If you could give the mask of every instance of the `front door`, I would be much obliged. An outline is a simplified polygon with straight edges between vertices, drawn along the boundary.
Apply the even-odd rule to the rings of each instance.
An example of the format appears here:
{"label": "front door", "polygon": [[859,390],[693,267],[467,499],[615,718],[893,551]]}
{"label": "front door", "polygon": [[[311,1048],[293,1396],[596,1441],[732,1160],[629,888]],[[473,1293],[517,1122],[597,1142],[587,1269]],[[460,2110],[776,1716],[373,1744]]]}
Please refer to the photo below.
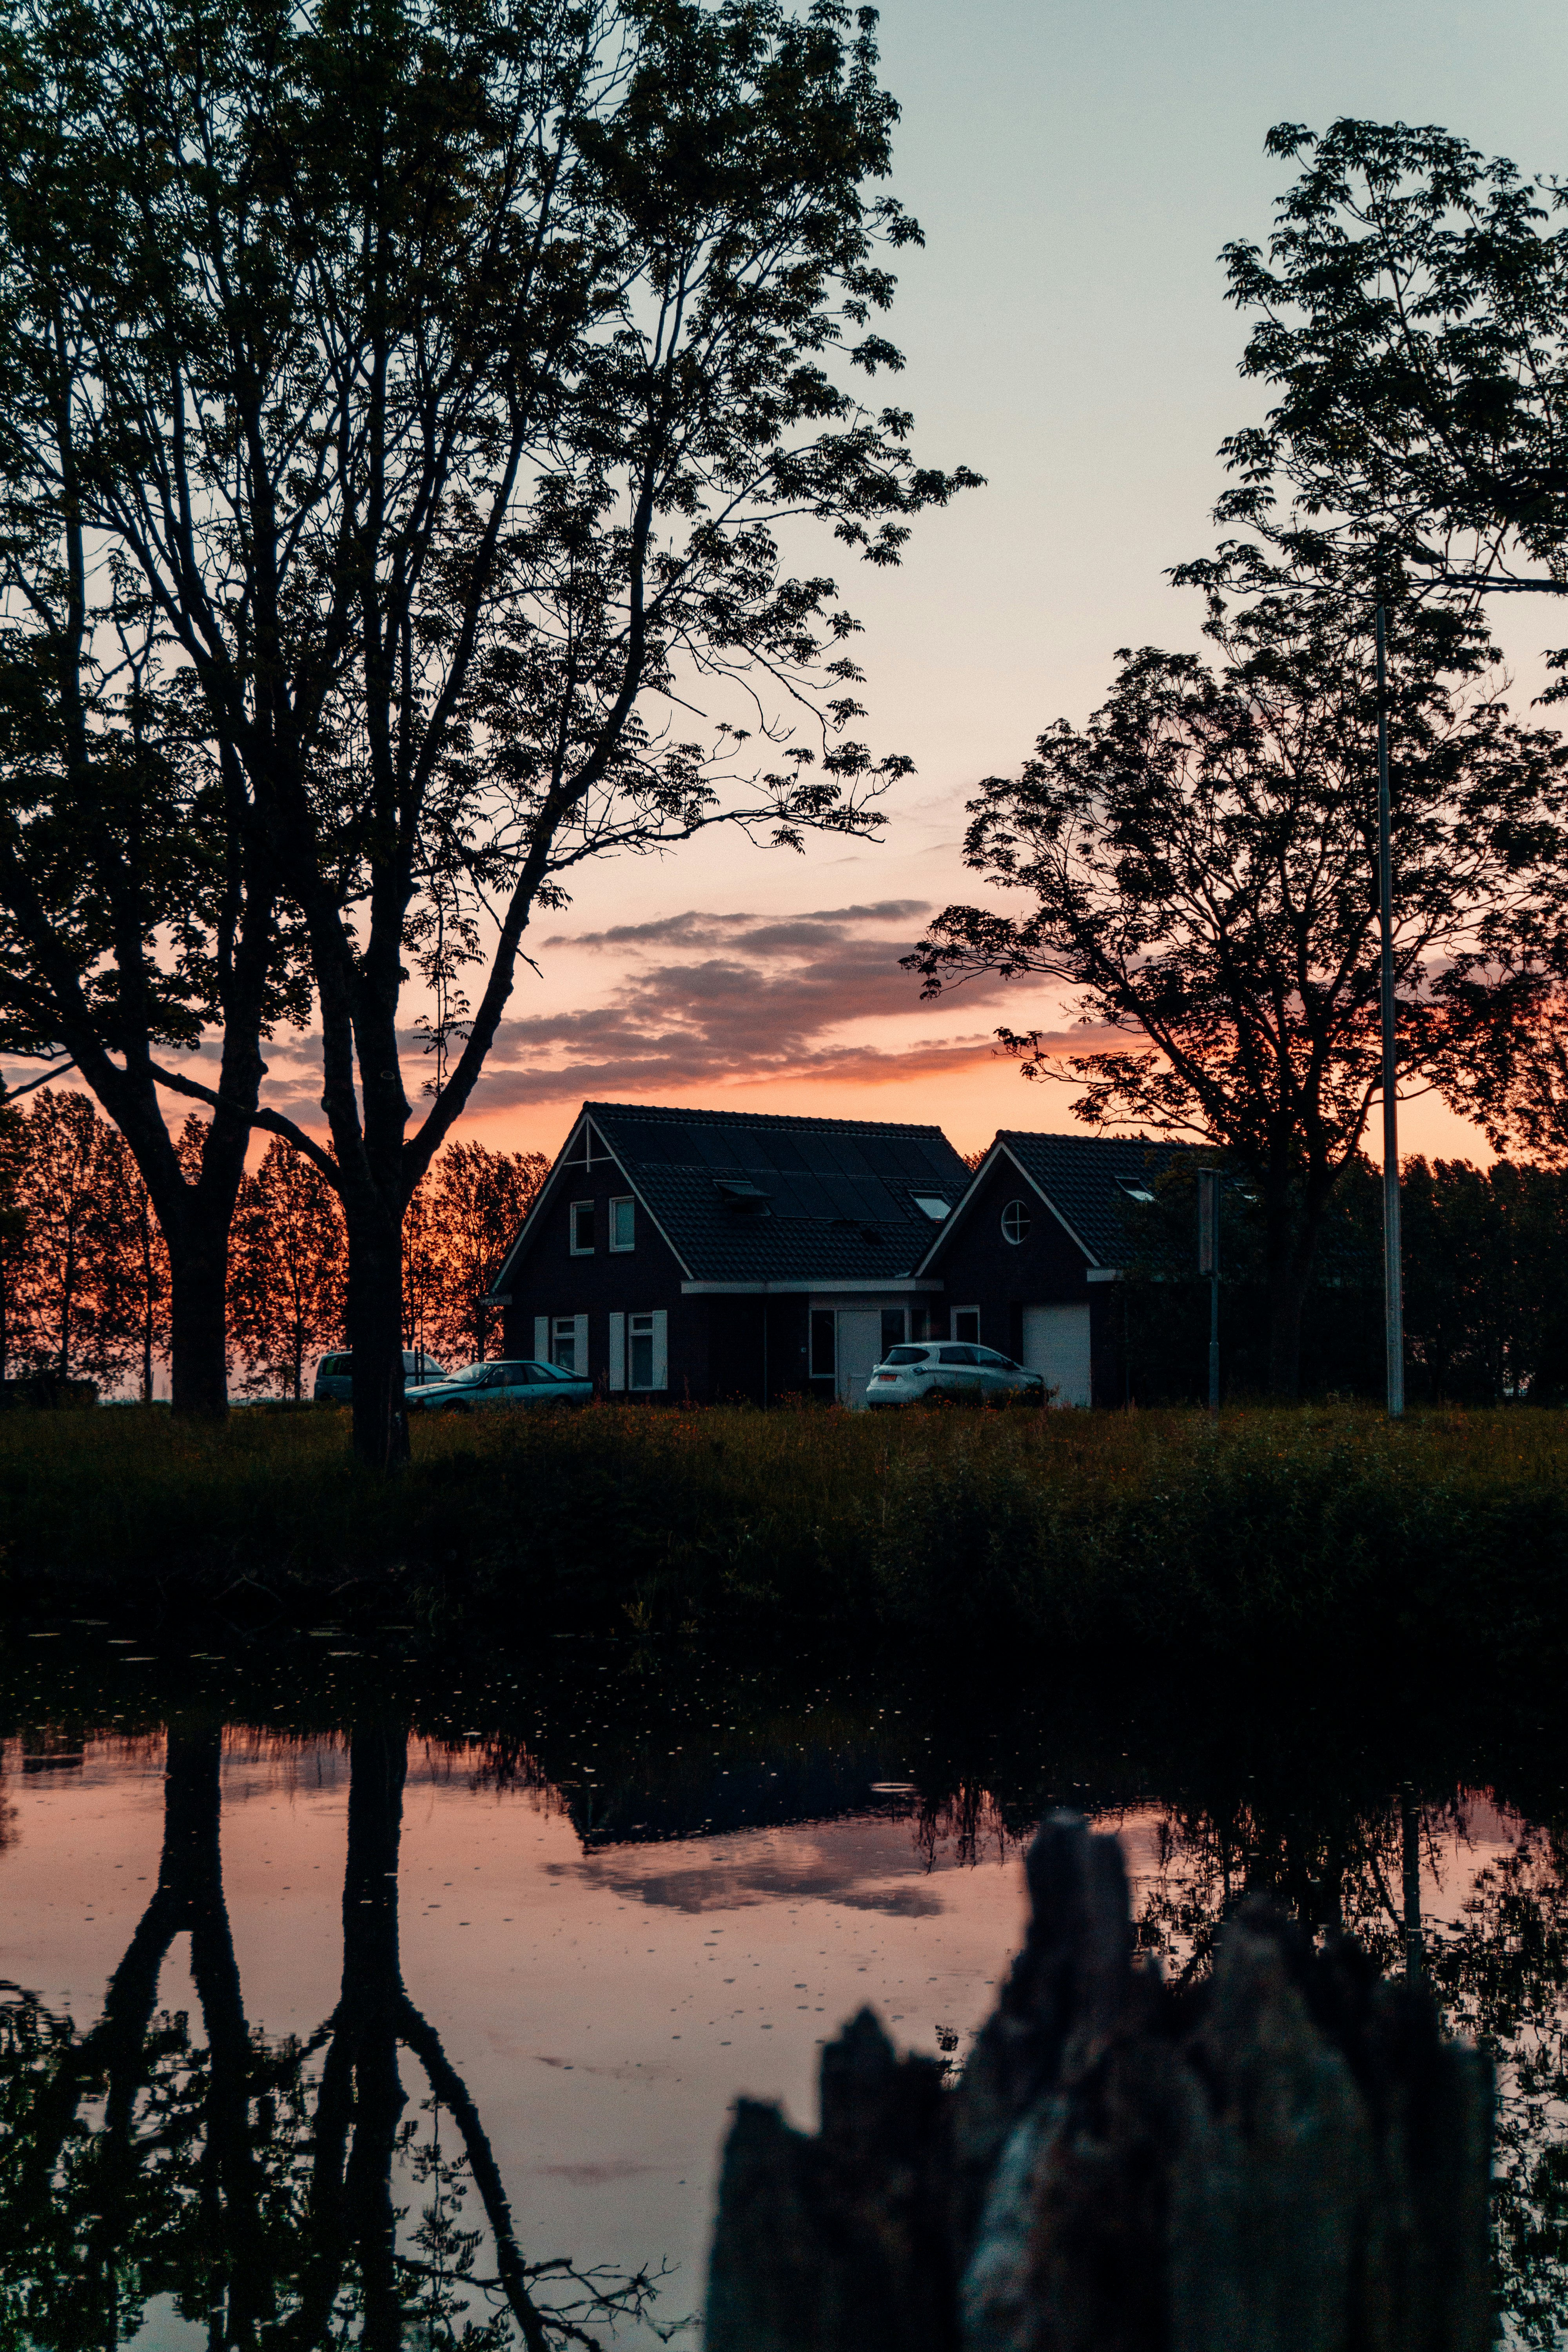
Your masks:
{"label": "front door", "polygon": [[1026,1368],[1042,1373],[1058,1393],[1048,1401],[1057,1405],[1089,1406],[1092,1396],[1092,1378],[1089,1306],[1086,1304],[1027,1306],[1023,1309],[1022,1360]]}
{"label": "front door", "polygon": [[881,1358],[882,1318],[880,1309],[838,1309],[837,1315],[836,1345],[837,1392],[840,1400],[855,1407],[864,1406],[869,1376]]}

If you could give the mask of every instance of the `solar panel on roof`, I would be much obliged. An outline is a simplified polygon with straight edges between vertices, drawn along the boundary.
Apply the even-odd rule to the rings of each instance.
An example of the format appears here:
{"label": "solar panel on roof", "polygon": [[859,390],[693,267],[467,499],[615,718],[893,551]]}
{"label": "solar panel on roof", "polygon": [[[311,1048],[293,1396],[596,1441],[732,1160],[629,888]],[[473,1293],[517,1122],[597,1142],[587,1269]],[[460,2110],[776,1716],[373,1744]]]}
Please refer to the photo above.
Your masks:
{"label": "solar panel on roof", "polygon": [[805,1169],[808,1164],[800,1148],[797,1139],[792,1136],[779,1134],[764,1137],[748,1137],[747,1141],[748,1154],[763,1156],[771,1166],[779,1171],[793,1171]]}
{"label": "solar panel on roof", "polygon": [[690,1129],[657,1122],[628,1122],[621,1132],[628,1158],[648,1164],[690,1164],[698,1160]]}
{"label": "solar panel on roof", "polygon": [[829,1175],[840,1172],[843,1163],[838,1139],[821,1133],[811,1133],[797,1138],[805,1168],[820,1174]]}

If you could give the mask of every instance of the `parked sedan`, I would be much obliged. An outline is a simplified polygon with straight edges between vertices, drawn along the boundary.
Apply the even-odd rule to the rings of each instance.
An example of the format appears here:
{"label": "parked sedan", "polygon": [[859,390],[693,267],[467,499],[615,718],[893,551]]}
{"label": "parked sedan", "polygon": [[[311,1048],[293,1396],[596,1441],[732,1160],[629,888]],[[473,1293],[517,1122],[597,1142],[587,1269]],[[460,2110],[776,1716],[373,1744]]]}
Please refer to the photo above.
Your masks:
{"label": "parked sedan", "polygon": [[410,1411],[466,1412],[495,1407],[586,1404],[593,1397],[593,1382],[542,1361],[524,1360],[479,1362],[408,1394],[406,1402]]}
{"label": "parked sedan", "polygon": [[[318,1364],[312,1394],[316,1402],[353,1402],[353,1356],[347,1352],[324,1356]],[[406,1349],[403,1351],[405,1392],[431,1382],[445,1380],[447,1376],[435,1358],[421,1350]]]}
{"label": "parked sedan", "polygon": [[969,1343],[940,1342],[928,1345],[901,1345],[892,1348],[869,1378],[864,1402],[871,1408],[943,1401],[1044,1404],[1047,1392],[1045,1378],[994,1350]]}

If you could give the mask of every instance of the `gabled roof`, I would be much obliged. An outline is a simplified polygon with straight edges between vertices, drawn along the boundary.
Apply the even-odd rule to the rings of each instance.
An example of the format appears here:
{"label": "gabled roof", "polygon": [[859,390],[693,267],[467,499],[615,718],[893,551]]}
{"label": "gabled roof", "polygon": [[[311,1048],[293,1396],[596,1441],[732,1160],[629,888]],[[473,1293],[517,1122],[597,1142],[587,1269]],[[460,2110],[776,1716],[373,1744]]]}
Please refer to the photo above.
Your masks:
{"label": "gabled roof", "polygon": [[956,1203],[970,1181],[967,1167],[937,1127],[588,1102],[530,1213],[495,1284],[506,1290],[547,1205],[571,1172],[571,1156],[587,1129],[609,1155],[693,1282],[805,1281],[875,1283],[906,1277],[931,1244],[933,1220],[915,1204],[918,1194]]}
{"label": "gabled roof", "polygon": [[999,1159],[1007,1159],[1054,1213],[1092,1267],[1110,1268],[1126,1257],[1128,1187],[1164,1173],[1177,1159],[1198,1147],[1142,1138],[1105,1137],[1000,1130],[976,1171],[960,1207],[946,1220],[916,1271],[922,1273],[934,1266]]}

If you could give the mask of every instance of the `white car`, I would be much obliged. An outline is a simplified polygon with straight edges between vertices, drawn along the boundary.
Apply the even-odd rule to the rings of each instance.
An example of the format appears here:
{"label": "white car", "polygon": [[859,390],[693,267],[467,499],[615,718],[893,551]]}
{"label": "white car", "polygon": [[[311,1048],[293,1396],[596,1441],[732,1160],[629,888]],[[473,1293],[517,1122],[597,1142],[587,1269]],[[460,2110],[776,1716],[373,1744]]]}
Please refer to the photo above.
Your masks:
{"label": "white car", "polygon": [[944,1341],[895,1346],[871,1373],[864,1400],[869,1409],[943,1400],[1044,1404],[1048,1394],[1044,1376],[1021,1366],[999,1352],[975,1344]]}

